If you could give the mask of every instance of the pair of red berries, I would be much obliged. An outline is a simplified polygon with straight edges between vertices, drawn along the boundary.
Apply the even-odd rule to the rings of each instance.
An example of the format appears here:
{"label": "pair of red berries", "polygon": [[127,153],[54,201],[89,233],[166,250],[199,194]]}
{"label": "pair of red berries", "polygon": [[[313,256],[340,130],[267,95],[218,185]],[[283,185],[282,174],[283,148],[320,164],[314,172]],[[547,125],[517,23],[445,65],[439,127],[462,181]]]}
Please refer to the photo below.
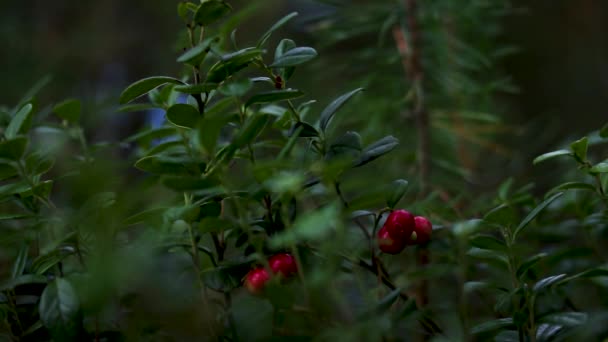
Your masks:
{"label": "pair of red berries", "polygon": [[[285,278],[289,278],[297,273],[297,264],[295,259],[291,254],[285,253],[282,253],[271,256],[268,260],[269,267],[273,274],[278,274]],[[254,294],[258,294],[262,291],[266,284],[270,279],[270,275],[264,266],[258,266],[251,270],[245,277],[244,283],[247,289]]]}
{"label": "pair of red berries", "polygon": [[393,210],[389,215],[384,225],[377,233],[378,243],[380,250],[385,253],[392,254],[398,254],[408,245],[418,245],[426,243],[430,240],[432,229],[432,225],[429,220],[422,216],[416,216],[405,210]]}

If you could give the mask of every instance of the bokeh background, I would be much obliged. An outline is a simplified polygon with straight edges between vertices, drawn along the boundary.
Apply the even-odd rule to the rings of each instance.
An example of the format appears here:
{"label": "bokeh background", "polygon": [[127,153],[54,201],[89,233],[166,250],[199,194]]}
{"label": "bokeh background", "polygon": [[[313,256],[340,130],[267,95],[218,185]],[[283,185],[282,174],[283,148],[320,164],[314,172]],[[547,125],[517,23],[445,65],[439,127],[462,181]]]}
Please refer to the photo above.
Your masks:
{"label": "bokeh background", "polygon": [[[78,97],[85,101],[85,117],[88,133],[96,140],[115,140],[125,137],[144,123],[146,113],[117,113],[117,96],[126,85],[142,77],[153,75],[175,75],[181,72],[175,60],[181,48],[177,42],[184,29],[175,12],[177,1],[160,0],[48,1],[2,1],[0,16],[1,103],[14,106],[30,87],[43,77],[52,76],[52,81],[40,95],[41,103],[56,103],[67,97]],[[495,110],[504,129],[491,138],[501,149],[471,150],[472,158],[485,161],[485,166],[474,168],[478,174],[475,189],[490,189],[508,175],[539,182],[560,170],[552,166],[530,167],[533,157],[597,129],[608,119],[606,108],[608,100],[608,3],[600,0],[511,0],[509,13],[490,20],[498,29],[493,44],[516,49],[492,66],[492,70],[510,80],[510,87],[517,92],[498,92],[493,95]],[[359,57],[376,48],[376,35],[369,39],[359,36],[336,43],[315,29],[322,25],[325,16],[345,19],[343,25],[348,25],[349,12],[326,3],[304,0],[266,0],[262,1],[230,1],[237,11],[252,9],[237,36],[240,42],[251,41],[279,18],[294,10],[301,14],[277,36],[291,37],[300,45],[315,46],[321,57],[297,73],[293,82],[322,102],[345,91],[363,75],[381,72],[382,67],[374,63],[362,63]],[[378,130],[397,135],[400,127],[410,125],[407,121],[391,126],[391,113],[382,113]],[[391,58],[396,71],[401,70],[395,45],[389,40],[379,52]],[[405,92],[400,84],[384,84],[395,91],[383,91],[385,103],[402,101],[396,94]],[[340,1],[346,8],[378,3],[378,1]],[[339,26],[346,35],[360,29],[355,19],[348,26]],[[359,123],[378,115],[373,112],[360,113]],[[357,14],[365,20],[368,15],[372,24],[373,12]],[[370,30],[382,31],[381,22]]]}

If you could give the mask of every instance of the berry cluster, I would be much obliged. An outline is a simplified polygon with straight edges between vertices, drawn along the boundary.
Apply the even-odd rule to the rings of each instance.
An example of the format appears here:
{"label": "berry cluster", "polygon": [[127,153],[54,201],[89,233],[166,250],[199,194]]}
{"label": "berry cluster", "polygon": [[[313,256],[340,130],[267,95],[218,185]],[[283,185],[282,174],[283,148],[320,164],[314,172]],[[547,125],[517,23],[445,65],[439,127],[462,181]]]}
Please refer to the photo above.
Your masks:
{"label": "berry cluster", "polygon": [[398,254],[408,245],[418,245],[426,243],[430,240],[432,229],[432,224],[428,219],[422,216],[416,216],[405,210],[400,209],[392,211],[386,220],[384,226],[377,232],[378,243],[380,250],[385,253],[392,254]]}
{"label": "berry cluster", "polygon": [[[268,260],[269,267],[273,274],[278,274],[285,278],[289,278],[297,273],[297,264],[295,259],[291,254],[285,253],[282,253],[271,256]],[[259,294],[270,279],[270,275],[264,266],[258,266],[251,270],[245,277],[244,283],[247,289],[254,294]]]}

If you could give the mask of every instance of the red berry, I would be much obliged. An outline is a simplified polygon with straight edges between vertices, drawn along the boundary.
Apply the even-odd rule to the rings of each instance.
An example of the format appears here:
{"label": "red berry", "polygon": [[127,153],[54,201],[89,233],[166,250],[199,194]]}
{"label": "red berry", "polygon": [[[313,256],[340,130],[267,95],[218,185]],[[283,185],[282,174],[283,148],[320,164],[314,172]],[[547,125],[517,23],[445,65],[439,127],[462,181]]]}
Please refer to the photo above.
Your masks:
{"label": "red berry", "polygon": [[279,273],[284,277],[288,277],[297,273],[297,264],[295,258],[291,254],[285,253],[281,253],[272,256],[268,259],[269,267],[275,274]]}
{"label": "red berry", "polygon": [[377,234],[378,244],[381,251],[388,254],[397,254],[401,252],[405,247],[405,240],[397,238],[393,238],[385,226],[379,230]]}
{"label": "red berry", "polygon": [[269,274],[264,267],[257,267],[248,273],[245,278],[245,285],[250,292],[254,294],[260,294],[266,284],[270,278]]}
{"label": "red berry", "polygon": [[426,218],[422,216],[415,216],[415,226],[414,233],[407,239],[406,244],[411,245],[418,245],[426,243],[430,240],[431,235],[432,231],[432,225],[430,221]]}
{"label": "red berry", "polygon": [[405,210],[399,209],[401,210],[395,210],[390,213],[384,224],[384,228],[386,228],[391,237],[401,240],[407,239],[412,233],[414,231],[415,225],[414,215],[409,212]]}

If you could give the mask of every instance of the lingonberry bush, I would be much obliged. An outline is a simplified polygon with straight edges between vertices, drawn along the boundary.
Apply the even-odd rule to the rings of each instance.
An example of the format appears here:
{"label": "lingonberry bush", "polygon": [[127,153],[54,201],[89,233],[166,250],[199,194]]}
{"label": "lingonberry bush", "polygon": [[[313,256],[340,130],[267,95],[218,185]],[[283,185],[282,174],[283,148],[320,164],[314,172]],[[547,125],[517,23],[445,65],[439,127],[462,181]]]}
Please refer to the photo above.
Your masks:
{"label": "lingonberry bush", "polygon": [[[487,200],[487,214],[478,219],[449,221],[435,211],[433,196],[417,202],[408,193],[408,181],[400,179],[384,184],[371,180],[355,191],[342,191],[348,174],[371,163],[389,163],[387,154],[398,147],[398,140],[391,135],[372,141],[353,130],[342,131],[335,120],[354,98],[366,95],[364,88],[346,91],[317,110],[314,101],[290,82],[300,65],[319,57],[315,49],[283,38],[273,47],[270,38],[297,13],[289,14],[278,21],[251,46],[242,47],[235,30],[239,15],[231,18],[232,6],[221,0],[179,3],[178,14],[186,28],[186,45],[176,61],[184,66],[183,76],[151,76],[132,83],[120,94],[121,113],[154,108],[165,110],[167,122],[161,127],[143,130],[119,142],[91,144],[80,122],[85,111],[78,100],[67,100],[50,107],[41,107],[35,98],[37,86],[12,108],[2,107],[0,153],[2,252],[11,262],[3,268],[0,301],[4,339],[40,341],[101,340],[213,340],[242,341],[311,340],[370,341],[415,339],[528,341],[604,337],[606,269],[602,244],[605,240],[608,170],[605,162],[592,162],[587,146],[606,142],[608,128],[572,144],[570,149],[545,154],[535,161],[570,155],[585,175],[551,189],[543,200],[536,201],[528,186],[515,190],[513,180],[503,183],[494,202]],[[116,157],[115,149],[128,147],[134,169]],[[422,266],[415,262],[417,249],[430,259]],[[420,282],[429,282],[429,292],[421,296]]]}

